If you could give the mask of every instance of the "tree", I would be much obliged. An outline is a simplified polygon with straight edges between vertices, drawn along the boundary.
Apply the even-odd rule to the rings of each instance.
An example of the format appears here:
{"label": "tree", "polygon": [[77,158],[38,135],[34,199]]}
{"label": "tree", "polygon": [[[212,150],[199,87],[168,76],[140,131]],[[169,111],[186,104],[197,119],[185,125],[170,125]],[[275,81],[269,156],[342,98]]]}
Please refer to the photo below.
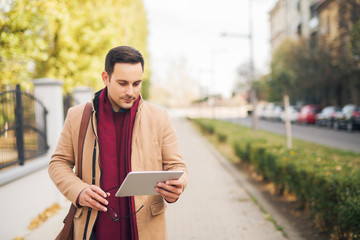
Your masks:
{"label": "tree", "polygon": [[354,25],[351,31],[351,35],[350,39],[351,49],[353,55],[359,62],[360,58],[360,20],[358,20]]}
{"label": "tree", "polygon": [[[233,91],[234,93],[245,92],[250,92],[255,86],[257,87],[259,86],[256,80],[253,79],[260,79],[260,76],[256,70],[254,70],[253,74],[251,71],[251,64],[250,62],[246,62],[242,64],[237,68],[237,78],[234,85]],[[250,93],[249,96],[250,98]]]}
{"label": "tree", "polygon": [[270,99],[269,92],[269,86],[268,82],[269,82],[271,78],[271,74],[267,74],[262,76],[257,80],[253,81],[252,86],[253,90],[254,89],[258,100],[266,100]]}
{"label": "tree", "polygon": [[300,39],[296,41],[288,39],[284,41],[276,51],[271,62],[271,77],[268,83],[269,94],[268,95],[268,100],[273,101],[280,101],[282,93],[288,93],[291,98],[291,102],[312,103],[320,104],[324,106],[329,105],[344,105],[350,102],[356,104],[360,104],[360,15],[360,4],[359,0],[350,0],[348,1],[335,1],[338,5],[339,16],[337,29],[332,31],[336,32],[338,37],[329,40],[326,35],[320,35],[316,48],[310,48],[310,44],[305,39]]}
{"label": "tree", "polygon": [[[299,61],[302,56],[298,56],[301,51],[296,50],[299,46],[292,40],[288,39],[289,40],[284,41],[274,54],[271,63],[271,79],[269,83],[270,87],[270,95],[273,101],[281,101],[283,95],[285,94],[290,95],[294,93],[294,87],[296,79],[297,65],[300,64]],[[296,60],[293,58],[296,57]]]}
{"label": "tree", "polygon": [[29,86],[30,82],[28,81],[32,76],[34,74],[33,61],[41,61],[46,59],[46,54],[45,50],[48,44],[44,38],[46,30],[46,24],[44,21],[44,17],[48,9],[46,1],[24,0],[13,1],[9,0],[7,1],[3,1],[0,6],[0,85],[7,84],[25,83]]}
{"label": "tree", "polygon": [[[354,103],[358,102],[355,97],[359,89],[356,84],[359,80],[355,73],[359,70],[352,57],[348,55],[340,55],[339,51],[335,51],[337,45],[334,43],[320,44],[318,48],[314,49],[310,49],[305,41],[285,40],[275,53],[271,62],[271,80],[268,82],[269,86],[269,101],[279,101],[284,90],[289,93],[291,102],[312,103],[324,105],[342,105],[348,102],[351,98],[355,99]],[[355,83],[351,83],[351,78]]]}
{"label": "tree", "polygon": [[285,116],[285,121],[287,144],[287,148],[290,149],[292,148],[292,139],[291,124],[290,119],[288,114],[289,112],[289,94],[294,92],[292,87],[293,87],[295,83],[295,79],[296,65],[294,65],[293,59],[292,51],[297,50],[297,46],[293,41],[287,40],[289,41],[285,41],[275,53],[271,63],[271,79],[275,86],[277,86],[277,89],[280,89],[279,94],[281,93],[283,97]]}
{"label": "tree", "polygon": [[360,62],[358,48],[360,39],[357,34],[358,30],[358,23],[360,20],[360,0],[349,0],[347,1],[338,1],[338,35],[336,39],[331,42],[325,42],[330,45],[334,45],[332,48],[333,62],[338,68],[340,74],[337,80],[338,91],[337,93],[338,103],[345,104],[350,102],[360,104]]}
{"label": "tree", "polygon": [[[138,49],[143,53],[146,64],[142,94],[145,99],[149,96],[149,81],[150,73],[148,64],[149,56],[147,49],[147,38],[148,32],[146,14],[143,4],[141,0],[106,0],[102,1],[88,0],[76,0],[70,1],[60,0],[14,0],[9,2],[8,6],[2,9],[6,16],[6,23],[12,26],[9,39],[15,37],[28,39],[33,42],[24,47],[18,40],[16,46],[6,43],[4,50],[0,53],[1,60],[5,55],[8,62],[18,58],[23,59],[21,67],[14,69],[10,63],[2,69],[14,77],[6,83],[12,83],[19,78],[19,73],[27,73],[26,77],[22,79],[28,81],[32,78],[46,77],[64,80],[64,90],[70,92],[74,86],[85,85],[98,89],[102,87],[101,74],[104,68],[104,59],[108,50],[118,45],[130,45]],[[42,53],[37,55],[27,53],[27,59],[18,53],[25,49],[35,53]],[[35,65],[34,71],[29,73],[26,68],[29,63]],[[14,24],[18,21],[22,24],[28,23],[24,26]],[[3,35],[1,35],[1,42],[3,42]],[[27,7],[33,11],[28,12]],[[19,32],[19,28],[24,30]],[[5,61],[0,60],[0,64]]]}

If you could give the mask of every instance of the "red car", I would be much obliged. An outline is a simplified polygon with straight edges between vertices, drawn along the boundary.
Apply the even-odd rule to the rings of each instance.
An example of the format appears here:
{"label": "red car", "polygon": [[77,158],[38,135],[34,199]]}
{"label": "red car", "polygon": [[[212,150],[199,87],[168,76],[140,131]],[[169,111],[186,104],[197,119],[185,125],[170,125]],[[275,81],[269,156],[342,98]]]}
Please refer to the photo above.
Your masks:
{"label": "red car", "polygon": [[300,123],[304,123],[308,124],[309,123],[314,124],[316,121],[316,115],[321,112],[322,108],[320,105],[304,105],[301,109],[299,114],[298,117],[298,122]]}

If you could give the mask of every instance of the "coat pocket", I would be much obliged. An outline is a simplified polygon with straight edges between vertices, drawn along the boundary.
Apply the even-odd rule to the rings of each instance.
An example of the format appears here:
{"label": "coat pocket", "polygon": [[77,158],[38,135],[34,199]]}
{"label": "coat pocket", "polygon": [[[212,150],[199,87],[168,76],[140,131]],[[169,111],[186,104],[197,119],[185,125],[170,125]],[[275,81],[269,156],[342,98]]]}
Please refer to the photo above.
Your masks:
{"label": "coat pocket", "polygon": [[161,214],[165,212],[166,208],[166,206],[163,200],[156,202],[150,205],[151,212],[152,216],[156,216]]}

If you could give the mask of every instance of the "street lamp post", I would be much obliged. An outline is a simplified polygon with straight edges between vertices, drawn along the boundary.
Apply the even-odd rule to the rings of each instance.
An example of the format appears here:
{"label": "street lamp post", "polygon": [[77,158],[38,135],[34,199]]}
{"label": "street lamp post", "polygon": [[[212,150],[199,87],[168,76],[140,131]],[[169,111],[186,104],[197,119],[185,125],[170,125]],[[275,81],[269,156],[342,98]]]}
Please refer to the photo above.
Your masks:
{"label": "street lamp post", "polygon": [[252,85],[252,84],[254,80],[254,53],[253,34],[253,30],[252,9],[252,0],[249,0],[249,32],[248,34],[234,33],[222,33],[221,36],[226,37],[247,38],[249,39],[249,55],[250,75],[250,85],[251,83],[250,97],[253,109],[252,112],[252,127],[255,134],[257,134],[257,115],[256,110],[257,100],[255,90]]}
{"label": "street lamp post", "polygon": [[255,89],[253,87],[254,77],[255,79],[254,72],[254,51],[253,32],[253,28],[252,9],[252,0],[249,0],[249,51],[250,61],[251,91],[251,102],[253,107],[252,114],[252,125],[254,133],[257,134],[257,110],[256,112],[257,101]]}

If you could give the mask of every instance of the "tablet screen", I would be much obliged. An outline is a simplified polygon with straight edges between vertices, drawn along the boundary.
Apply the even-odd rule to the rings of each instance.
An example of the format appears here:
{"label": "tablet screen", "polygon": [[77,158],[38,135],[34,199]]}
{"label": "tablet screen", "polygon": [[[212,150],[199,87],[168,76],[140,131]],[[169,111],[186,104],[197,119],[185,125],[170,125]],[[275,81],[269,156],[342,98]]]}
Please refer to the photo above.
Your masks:
{"label": "tablet screen", "polygon": [[182,175],[184,171],[142,171],[138,172],[130,172],[126,177],[122,184],[115,195],[115,196],[119,197],[123,197],[141,195],[159,195],[155,188],[158,182],[165,182],[168,180],[175,180],[179,179]]}

